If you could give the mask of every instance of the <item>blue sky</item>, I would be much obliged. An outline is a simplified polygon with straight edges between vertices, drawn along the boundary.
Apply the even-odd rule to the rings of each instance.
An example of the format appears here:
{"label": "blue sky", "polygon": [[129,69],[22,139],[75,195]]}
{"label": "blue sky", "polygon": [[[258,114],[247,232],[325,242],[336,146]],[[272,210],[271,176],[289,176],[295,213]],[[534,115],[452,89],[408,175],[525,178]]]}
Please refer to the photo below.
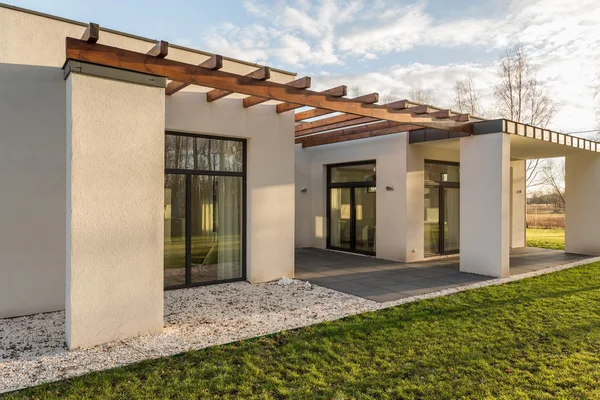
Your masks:
{"label": "blue sky", "polygon": [[12,0],[10,4],[85,22],[94,21],[106,27],[285,69],[312,76],[314,89],[322,89],[340,84],[359,87],[364,91],[391,92],[405,98],[412,86],[419,85],[434,92],[436,105],[451,107],[454,82],[469,73],[473,76],[485,108],[492,109],[496,62],[507,46],[517,41],[523,43],[533,62],[538,65],[540,77],[548,82],[553,97],[559,105],[559,110],[550,127],[568,132],[592,129],[596,123],[591,86],[600,64],[600,0],[371,0],[224,0],[220,2],[182,0],[137,2],[108,0],[97,2],[85,2],[70,0]]}

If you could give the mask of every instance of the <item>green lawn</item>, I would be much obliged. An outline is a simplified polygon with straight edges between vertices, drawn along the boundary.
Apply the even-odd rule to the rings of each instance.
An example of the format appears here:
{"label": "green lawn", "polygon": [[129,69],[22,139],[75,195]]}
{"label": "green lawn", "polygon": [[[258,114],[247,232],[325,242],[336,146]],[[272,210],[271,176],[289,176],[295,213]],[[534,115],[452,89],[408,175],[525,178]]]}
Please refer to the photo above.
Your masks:
{"label": "green lawn", "polygon": [[526,233],[527,237],[527,247],[535,247],[552,249],[559,250],[565,250],[565,233],[564,229],[535,229],[529,228]]}
{"label": "green lawn", "polygon": [[271,336],[169,357],[34,388],[9,395],[9,399],[152,399],[156,398],[191,399],[202,398],[315,399],[459,399],[585,399],[600,398],[600,262],[548,275],[395,307]]}

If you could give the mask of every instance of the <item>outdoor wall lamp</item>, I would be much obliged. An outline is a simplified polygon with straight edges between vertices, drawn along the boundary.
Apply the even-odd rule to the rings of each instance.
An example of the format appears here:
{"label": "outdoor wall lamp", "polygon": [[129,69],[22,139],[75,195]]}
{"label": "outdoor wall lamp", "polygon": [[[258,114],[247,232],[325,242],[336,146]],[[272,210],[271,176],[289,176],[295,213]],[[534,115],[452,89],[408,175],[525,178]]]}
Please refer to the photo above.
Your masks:
{"label": "outdoor wall lamp", "polygon": [[387,185],[386,187],[386,191],[394,191],[394,189],[393,185]]}
{"label": "outdoor wall lamp", "polygon": [[302,188],[301,191],[301,193],[306,193],[307,192],[307,188]]}

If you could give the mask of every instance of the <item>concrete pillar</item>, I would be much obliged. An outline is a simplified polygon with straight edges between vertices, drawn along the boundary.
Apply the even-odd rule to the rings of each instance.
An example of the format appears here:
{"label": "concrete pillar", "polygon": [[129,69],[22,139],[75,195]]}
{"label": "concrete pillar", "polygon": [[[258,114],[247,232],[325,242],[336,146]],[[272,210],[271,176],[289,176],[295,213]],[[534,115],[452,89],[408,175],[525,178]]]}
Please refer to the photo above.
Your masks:
{"label": "concrete pillar", "polygon": [[[147,75],[137,74],[121,74],[121,71],[94,66],[89,71],[94,75],[87,75],[85,66],[70,74],[66,80],[67,130],[67,183],[66,338],[69,349],[96,345],[113,340],[160,332],[163,327],[163,254],[164,160],[165,110],[164,89],[155,85],[165,79],[152,76],[153,85],[140,84]],[[110,76],[116,72],[118,78],[134,80],[128,81],[101,78],[102,74]]]}
{"label": "concrete pillar", "polygon": [[406,187],[405,200],[401,209],[405,216],[404,232],[405,242],[405,258],[401,261],[410,262],[420,261],[424,259],[424,199],[425,192],[424,183],[424,157],[422,149],[416,146],[410,146],[407,142],[406,158],[405,189]]}
{"label": "concrete pillar", "polygon": [[511,248],[521,248],[526,246],[526,160],[517,160],[511,162],[511,184],[510,207],[511,220],[510,233],[510,238]]}
{"label": "concrete pillar", "polygon": [[460,271],[495,277],[509,277],[509,267],[510,159],[510,138],[508,134],[500,133],[467,136],[460,139],[461,186],[460,207]]}
{"label": "concrete pillar", "polygon": [[566,225],[566,244],[565,249],[567,253],[571,253],[591,255],[600,255],[600,208],[598,204],[600,196],[600,154],[582,151],[579,155],[566,157],[565,173],[566,205],[565,215]]}

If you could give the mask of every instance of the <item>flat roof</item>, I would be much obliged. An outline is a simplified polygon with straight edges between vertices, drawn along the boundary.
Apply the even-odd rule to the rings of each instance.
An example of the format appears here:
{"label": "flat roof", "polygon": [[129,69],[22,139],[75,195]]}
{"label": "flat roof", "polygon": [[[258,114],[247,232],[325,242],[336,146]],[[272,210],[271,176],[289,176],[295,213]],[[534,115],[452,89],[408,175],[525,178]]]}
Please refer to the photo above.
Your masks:
{"label": "flat roof", "polygon": [[[73,20],[24,8],[11,5],[0,2],[0,7],[3,8],[38,16],[63,22],[86,27],[88,23]],[[100,30],[105,32],[119,35],[155,44],[158,43],[158,40],[144,37],[120,31],[107,28],[100,26]],[[169,43],[170,47],[181,50],[208,56],[216,55],[213,53],[187,47]],[[223,56],[223,59],[233,62],[256,67],[263,67],[263,65],[242,60],[225,56]],[[297,73],[281,69],[268,67],[273,71],[294,76],[298,74]]]}

